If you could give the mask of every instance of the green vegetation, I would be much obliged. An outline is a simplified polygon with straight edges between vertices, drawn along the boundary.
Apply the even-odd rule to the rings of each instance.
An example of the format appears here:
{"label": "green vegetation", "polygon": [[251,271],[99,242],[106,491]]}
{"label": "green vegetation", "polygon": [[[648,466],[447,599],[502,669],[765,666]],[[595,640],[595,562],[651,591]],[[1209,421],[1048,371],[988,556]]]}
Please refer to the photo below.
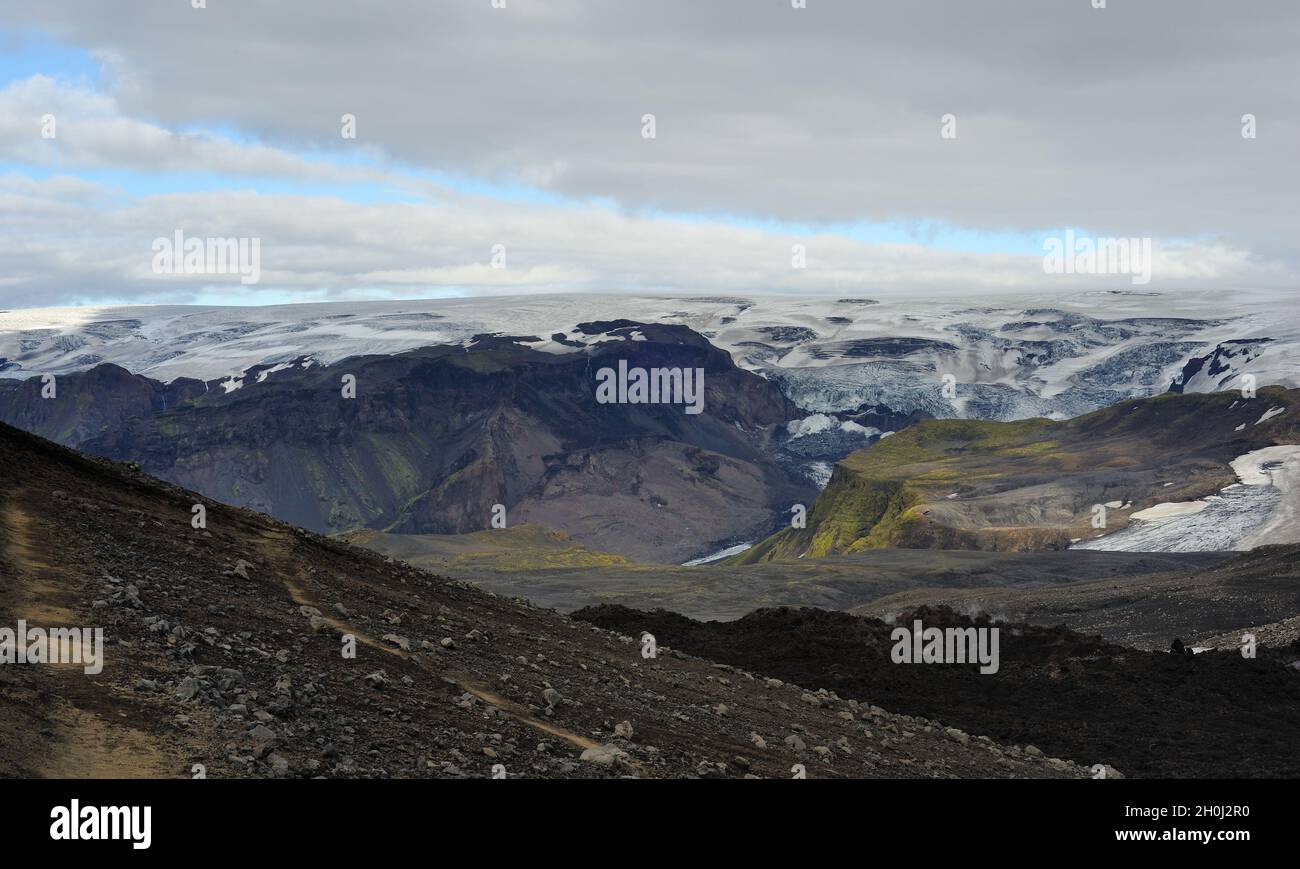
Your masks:
{"label": "green vegetation", "polygon": [[487,530],[458,535],[412,534],[390,534],[372,530],[357,531],[341,535],[344,540],[403,560],[429,570],[478,569],[497,571],[630,566],[632,562],[624,556],[591,550],[577,543],[564,534],[530,522],[512,528]]}
{"label": "green vegetation", "polygon": [[[1300,392],[1270,386],[1248,401],[1235,392],[1163,396],[1126,401],[1068,421],[1032,419],[1009,422],[927,419],[842,459],[808,515],[807,527],[785,529],[729,561],[734,564],[825,556],[881,548],[1041,549],[1068,546],[1071,540],[1097,534],[1088,522],[1092,504],[1119,501],[1139,510],[1165,500],[1207,495],[1236,480],[1228,463],[1237,456],[1266,445],[1300,442]],[[1257,425],[1260,417],[1273,406],[1290,410]]]}

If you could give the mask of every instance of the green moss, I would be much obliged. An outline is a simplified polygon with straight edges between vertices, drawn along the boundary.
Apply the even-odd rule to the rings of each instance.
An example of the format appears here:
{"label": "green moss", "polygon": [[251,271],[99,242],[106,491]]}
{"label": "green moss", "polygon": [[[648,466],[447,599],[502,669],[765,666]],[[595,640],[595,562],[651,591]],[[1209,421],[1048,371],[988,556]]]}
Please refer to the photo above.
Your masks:
{"label": "green moss", "polygon": [[[1185,395],[1170,394],[1128,401],[1066,421],[1039,418],[1008,422],[927,419],[842,459],[808,515],[808,528],[783,530],[729,561],[739,563],[822,556],[889,546],[963,548],[1037,548],[1066,545],[1094,494],[1071,500],[1071,494],[1122,488],[1124,497],[1145,503],[1169,497],[1169,492],[1156,489],[1172,477],[1217,484],[1230,459],[1260,445],[1295,442],[1300,432],[1300,413],[1288,412],[1257,426],[1241,427],[1273,406],[1295,406],[1293,391],[1265,387],[1247,407],[1237,392]],[[1032,506],[1052,498],[1059,519],[1035,521]],[[1023,524],[1006,526],[988,519],[1015,513],[1019,504]]]}
{"label": "green moss", "polygon": [[391,440],[378,435],[371,434],[366,437],[365,441],[371,456],[390,491],[399,499],[410,499],[420,491],[423,478],[421,471]]}

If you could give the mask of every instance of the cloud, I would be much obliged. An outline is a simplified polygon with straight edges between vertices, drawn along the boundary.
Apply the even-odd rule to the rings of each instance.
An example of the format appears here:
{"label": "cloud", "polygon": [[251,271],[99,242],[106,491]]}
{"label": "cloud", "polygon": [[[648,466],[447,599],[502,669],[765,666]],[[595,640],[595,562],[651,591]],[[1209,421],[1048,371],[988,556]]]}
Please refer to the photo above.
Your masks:
{"label": "cloud", "polygon": [[[589,289],[897,291],[1122,286],[1128,281],[1043,274],[1040,255],[955,250],[944,244],[868,244],[854,226],[937,226],[1028,239],[1067,225],[1092,234],[1156,238],[1156,285],[1294,287],[1297,272],[1294,149],[1300,138],[1300,96],[1294,87],[1300,6],[1286,0],[1260,0],[1247,16],[1232,4],[1199,0],[1147,0],[1096,10],[1085,0],[923,0],[888,4],[819,0],[794,10],[786,0],[590,0],[512,0],[501,10],[484,1],[373,0],[363,6],[302,0],[219,0],[198,11],[186,3],[0,0],[0,26],[43,31],[104,61],[104,90],[39,75],[0,90],[0,160],[49,173],[36,191],[11,176],[0,187],[0,219],[18,233],[0,240],[0,300],[189,297],[203,282],[147,273],[148,241],[173,231],[262,237],[265,286],[326,295]],[[218,183],[167,182],[146,193],[101,174],[120,170],[149,175],[209,173]],[[383,186],[404,201],[361,201],[347,185]],[[39,139],[39,117],[50,111],[60,119],[58,142]],[[793,243],[808,245],[808,268],[789,268]],[[507,245],[509,268],[490,268],[491,245]],[[1258,139],[1241,138],[1241,116],[1256,115]],[[344,113],[357,117],[357,140],[339,136]],[[957,139],[940,137],[940,117],[956,116]],[[657,139],[640,135],[645,113],[656,115]]]}
{"label": "cloud", "polygon": [[[261,287],[275,298],[414,298],[447,293],[598,291],[932,293],[1131,288],[1127,276],[1045,275],[1041,257],[945,251],[918,245],[872,245],[833,235],[798,236],[716,222],[633,216],[613,207],[523,204],[467,195],[435,203],[359,203],[332,196],[216,191],[133,196],[124,203],[111,189],[59,175],[43,182],[12,174],[0,178],[0,306],[26,306],[96,302],[221,300],[251,300],[236,276],[154,274],[152,243],[181,229],[187,237],[259,238]],[[1153,287],[1285,286],[1290,277],[1284,269],[1220,244],[1158,248]],[[807,268],[792,268],[794,244],[806,248]],[[503,246],[505,268],[493,268],[494,246]]]}
{"label": "cloud", "polygon": [[[491,178],[526,180],[566,195],[607,197],[626,207],[820,221],[927,219],[992,229],[1080,225],[1104,234],[1183,237],[1213,233],[1263,248],[1290,239],[1296,179],[1289,161],[1300,132],[1293,35],[1300,27],[1300,7],[1288,0],[1255,3],[1247,16],[1235,4],[1200,0],[1147,0],[1095,9],[1085,0],[936,0],[867,4],[851,0],[819,0],[800,10],[781,0],[659,0],[513,0],[502,10],[484,1],[373,0],[362,7],[305,0],[220,0],[199,11],[184,3],[78,0],[34,6],[25,0],[0,0],[0,21],[39,27],[118,59],[123,111],[176,127],[216,119],[288,148],[340,146],[340,114],[358,117],[358,140],[409,164]],[[1259,139],[1242,140],[1240,117],[1257,115]],[[940,139],[940,116],[956,115],[958,139]],[[642,114],[656,114],[658,139],[641,139]]]}
{"label": "cloud", "polygon": [[[42,74],[22,81],[12,82],[0,90],[0,159],[35,166],[120,169],[149,173],[215,173],[235,177],[270,177],[339,183],[382,180],[387,175],[362,167],[341,167],[336,164],[309,160],[285,150],[256,143],[240,143],[212,133],[177,133],[162,126],[124,116],[115,98],[80,85],[73,85]],[[53,118],[53,137],[42,135],[47,118]]]}

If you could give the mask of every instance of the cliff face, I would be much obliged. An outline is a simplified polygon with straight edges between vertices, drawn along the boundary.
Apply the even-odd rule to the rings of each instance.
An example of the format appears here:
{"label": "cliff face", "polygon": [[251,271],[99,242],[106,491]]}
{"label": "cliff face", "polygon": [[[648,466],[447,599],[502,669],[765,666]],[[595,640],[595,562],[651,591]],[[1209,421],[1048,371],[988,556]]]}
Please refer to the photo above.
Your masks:
{"label": "cliff face", "polygon": [[[91,453],[139,463],[144,471],[222,501],[252,508],[317,531],[332,532],[367,527],[414,533],[462,533],[490,528],[494,505],[504,505],[507,525],[531,521],[567,532],[592,547],[661,561],[691,557],[714,543],[764,535],[790,503],[811,498],[810,486],[792,477],[772,459],[771,438],[776,425],[799,414],[767,380],[734,367],[729,356],[686,327],[610,323],[585,325],[610,339],[575,353],[545,353],[508,338],[484,337],[469,347],[430,347],[394,356],[356,357],[326,368],[301,366],[248,372],[238,387],[184,380],[165,385],[109,365],[59,379],[56,399],[42,399],[36,378],[0,392],[0,419]],[[704,412],[687,415],[682,404],[601,404],[595,400],[596,372],[624,360],[631,367],[703,368]],[[355,377],[355,398],[343,396],[343,376]]]}
{"label": "cliff face", "polygon": [[[1237,481],[1229,462],[1261,447],[1300,443],[1300,391],[1269,387],[1248,401],[1236,393],[1169,395],[1131,401],[1066,421],[1036,419],[1019,421],[931,420],[918,423],[838,462],[829,483],[808,512],[807,527],[785,529],[734,559],[738,563],[850,553],[881,547],[1010,550],[1058,549],[1126,527],[1131,514],[1158,504],[1203,498]],[[1105,505],[1105,528],[1093,528],[1094,506]]]}
{"label": "cliff face", "polygon": [[128,419],[164,412],[201,396],[208,387],[201,381],[183,377],[167,384],[134,374],[116,365],[104,364],[83,372],[73,373],[54,379],[54,397],[44,398],[45,383],[38,376],[24,380],[0,379],[0,421],[23,428],[66,445],[77,445],[120,426]]}

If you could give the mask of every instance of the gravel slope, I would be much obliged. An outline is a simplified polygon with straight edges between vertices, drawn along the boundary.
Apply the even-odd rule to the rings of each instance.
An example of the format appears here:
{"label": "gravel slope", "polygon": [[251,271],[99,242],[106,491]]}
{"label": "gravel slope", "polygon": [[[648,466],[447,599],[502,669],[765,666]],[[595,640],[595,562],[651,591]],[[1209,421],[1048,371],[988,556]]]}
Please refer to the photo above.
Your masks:
{"label": "gravel slope", "polygon": [[[635,640],[454,582],[244,510],[208,503],[206,531],[190,527],[197,496],[112,463],[92,459],[0,425],[0,624],[103,626],[109,646],[104,671],[91,677],[76,667],[0,666],[1,776],[191,776],[200,764],[209,777],[490,777],[498,763],[508,777],[789,777],[800,763],[811,777],[1085,777],[1087,771],[1065,761],[1034,757],[944,727],[663,650],[653,661],[642,658]],[[356,658],[341,655],[341,633],[357,637]]]}

